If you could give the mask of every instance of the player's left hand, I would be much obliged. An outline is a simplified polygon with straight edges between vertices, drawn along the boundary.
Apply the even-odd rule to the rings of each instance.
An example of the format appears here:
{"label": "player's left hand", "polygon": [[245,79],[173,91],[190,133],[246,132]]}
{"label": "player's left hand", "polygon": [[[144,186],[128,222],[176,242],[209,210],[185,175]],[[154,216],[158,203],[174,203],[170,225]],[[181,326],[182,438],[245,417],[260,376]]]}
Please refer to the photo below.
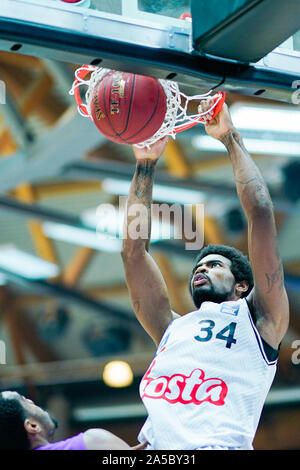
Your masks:
{"label": "player's left hand", "polygon": [[168,136],[166,136],[161,139],[157,141],[148,148],[147,147],[141,148],[134,146],[133,147],[134,154],[137,161],[146,160],[148,160],[157,161],[163,153],[168,142]]}
{"label": "player's left hand", "polygon": [[[232,122],[228,107],[226,103],[224,103],[220,111],[213,120],[212,118],[211,120],[214,110],[207,114],[202,117],[205,123],[205,131],[212,137],[221,140],[223,136],[235,130],[234,126]],[[205,100],[203,100],[199,106],[198,111],[199,113],[204,112],[209,110],[213,104],[216,96],[212,96]]]}

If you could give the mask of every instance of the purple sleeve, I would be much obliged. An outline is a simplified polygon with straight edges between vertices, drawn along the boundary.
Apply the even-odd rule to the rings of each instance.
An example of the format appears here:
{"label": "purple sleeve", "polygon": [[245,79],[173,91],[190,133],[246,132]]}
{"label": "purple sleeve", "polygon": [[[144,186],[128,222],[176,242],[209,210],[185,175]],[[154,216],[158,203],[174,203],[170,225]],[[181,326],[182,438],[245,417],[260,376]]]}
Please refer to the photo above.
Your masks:
{"label": "purple sleeve", "polygon": [[85,444],[83,436],[83,433],[81,433],[77,435],[65,440],[56,442],[54,443],[49,443],[43,446],[39,447],[33,450],[87,450]]}

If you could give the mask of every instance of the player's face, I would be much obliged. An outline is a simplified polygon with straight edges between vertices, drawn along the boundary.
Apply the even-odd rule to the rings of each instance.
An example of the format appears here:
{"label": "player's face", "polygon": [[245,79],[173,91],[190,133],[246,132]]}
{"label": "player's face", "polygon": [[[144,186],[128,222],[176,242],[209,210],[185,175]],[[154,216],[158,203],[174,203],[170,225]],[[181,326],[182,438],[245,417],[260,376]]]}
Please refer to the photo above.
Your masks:
{"label": "player's face", "polygon": [[47,435],[52,435],[57,427],[57,423],[55,419],[46,411],[40,407],[36,405],[33,401],[18,393],[13,391],[3,391],[2,394],[3,398],[14,399],[18,399],[25,410],[27,412],[28,416],[33,417],[40,422],[44,430]]}
{"label": "player's face", "polygon": [[236,298],[235,293],[235,286],[236,282],[231,270],[231,261],[227,258],[218,254],[210,254],[201,259],[194,268],[191,280],[191,286],[192,296],[196,307],[199,308],[203,302],[208,301],[219,303],[229,300],[233,300]]}

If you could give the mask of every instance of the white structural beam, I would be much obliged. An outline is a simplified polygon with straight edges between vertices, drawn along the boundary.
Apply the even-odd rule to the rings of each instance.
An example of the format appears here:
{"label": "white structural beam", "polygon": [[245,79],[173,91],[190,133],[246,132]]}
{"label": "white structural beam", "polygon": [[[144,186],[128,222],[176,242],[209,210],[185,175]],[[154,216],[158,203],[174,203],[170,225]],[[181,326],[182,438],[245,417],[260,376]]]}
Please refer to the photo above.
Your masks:
{"label": "white structural beam", "polygon": [[173,49],[190,52],[191,23],[179,19],[148,13],[130,10],[130,16],[125,16],[99,11],[92,9],[75,7],[71,4],[44,0],[40,3],[40,0],[1,0],[1,17],[23,22],[51,27],[59,30],[66,29],[75,33],[80,33],[134,44],[138,44],[156,48]]}
{"label": "white structural beam", "polygon": [[29,157],[28,159],[21,152],[14,156],[0,160],[0,192],[4,192],[12,189],[24,182],[40,182],[60,175],[63,166],[79,160],[83,158],[86,152],[106,141],[106,139],[97,129],[91,121],[80,116],[74,107],[69,109],[60,120],[55,127],[49,130],[27,149]]}

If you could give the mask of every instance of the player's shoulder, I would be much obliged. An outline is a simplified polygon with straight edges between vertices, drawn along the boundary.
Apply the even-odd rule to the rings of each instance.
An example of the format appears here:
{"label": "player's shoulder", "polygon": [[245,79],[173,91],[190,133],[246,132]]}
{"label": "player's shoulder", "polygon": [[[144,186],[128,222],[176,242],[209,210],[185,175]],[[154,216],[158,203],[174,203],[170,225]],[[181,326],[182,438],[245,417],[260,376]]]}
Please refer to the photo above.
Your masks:
{"label": "player's shoulder", "polygon": [[177,320],[182,317],[181,315],[177,313],[172,310],[171,311],[172,315],[172,319],[170,323],[168,324],[171,325],[171,323],[175,320]]}

